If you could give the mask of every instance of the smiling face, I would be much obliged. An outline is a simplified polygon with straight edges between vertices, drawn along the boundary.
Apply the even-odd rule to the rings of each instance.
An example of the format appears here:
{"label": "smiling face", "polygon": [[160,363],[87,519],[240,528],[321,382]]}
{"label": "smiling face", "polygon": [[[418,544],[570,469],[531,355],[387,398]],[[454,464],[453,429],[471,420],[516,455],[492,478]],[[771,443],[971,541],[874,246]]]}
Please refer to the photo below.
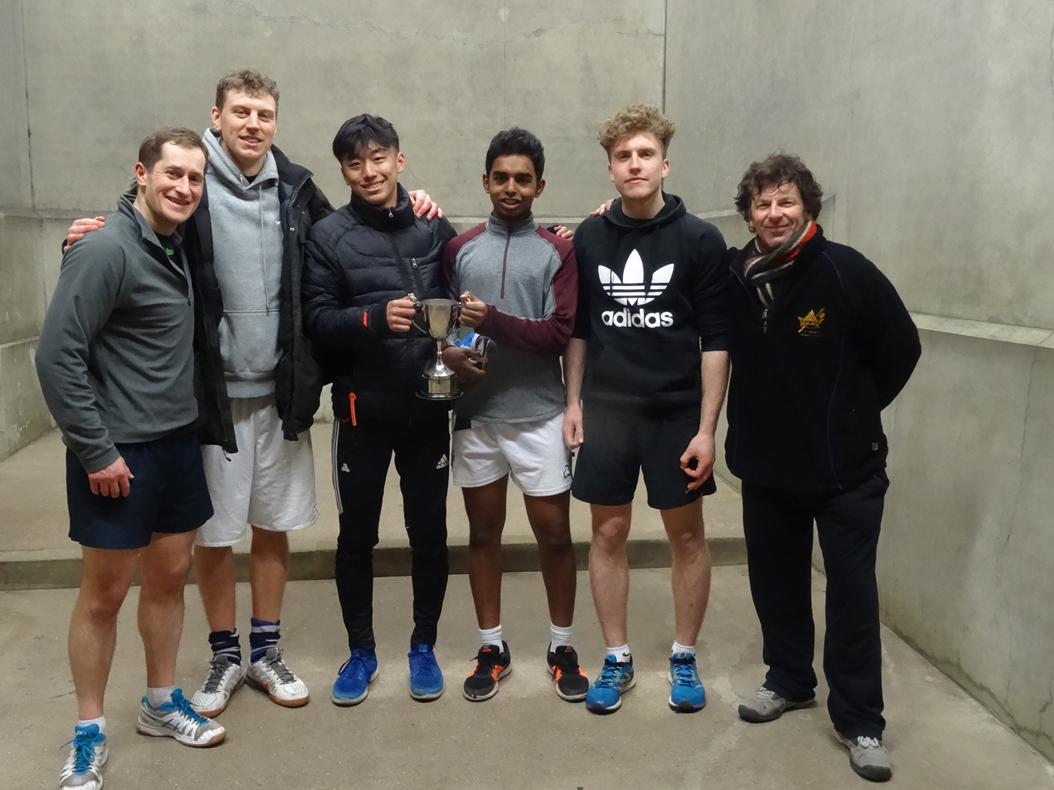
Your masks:
{"label": "smiling face", "polygon": [[215,106],[211,109],[212,128],[220,133],[222,147],[245,176],[253,176],[260,172],[273,142],[277,126],[277,105],[274,97],[268,93],[250,94],[237,90],[229,90],[225,96],[222,109]]}
{"label": "smiling face", "polygon": [[610,178],[625,204],[640,206],[661,202],[662,181],[669,173],[670,165],[663,152],[662,145],[652,132],[642,132],[621,138],[611,147],[608,166]]}
{"label": "smiling face", "polygon": [[186,148],[169,141],[162,146],[160,159],[149,170],[140,162],[136,162],[135,177],[138,189],[135,205],[156,233],[169,236],[194,213],[200,201],[204,185],[205,153],[199,148]]}
{"label": "smiling face", "polygon": [[778,184],[768,184],[755,191],[751,206],[751,226],[757,237],[758,245],[762,252],[771,251],[799,232],[812,217],[806,210],[798,187],[789,181]]}
{"label": "smiling face", "polygon": [[394,147],[385,148],[371,141],[356,154],[341,161],[341,172],[346,184],[350,187],[354,195],[374,206],[393,208],[398,202],[398,176],[405,168],[405,156]]}
{"label": "smiling face", "polygon": [[514,223],[524,220],[531,214],[533,202],[544,191],[545,181],[537,178],[535,168],[530,157],[522,154],[514,154],[496,157],[489,172],[483,176],[483,187],[490,197],[494,215],[498,218],[510,223]]}

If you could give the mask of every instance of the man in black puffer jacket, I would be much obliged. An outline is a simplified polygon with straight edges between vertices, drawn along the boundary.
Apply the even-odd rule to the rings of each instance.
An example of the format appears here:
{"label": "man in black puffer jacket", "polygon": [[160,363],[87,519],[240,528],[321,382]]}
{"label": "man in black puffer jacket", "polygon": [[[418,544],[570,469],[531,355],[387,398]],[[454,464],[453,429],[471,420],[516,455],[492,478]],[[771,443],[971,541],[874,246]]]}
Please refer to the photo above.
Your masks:
{"label": "man in black puffer jacket", "polygon": [[743,515],[750,585],[763,636],[763,659],[769,668],[762,686],[738,708],[741,719],[756,723],[772,721],[786,711],[812,704],[817,680],[813,668],[814,626],[811,607],[811,560],[814,520],[826,570],[826,629],[823,664],[829,687],[828,709],[839,739],[849,750],[852,769],[870,781],[888,781],[893,771],[881,739],[884,731],[878,591],[874,566],[887,481],[885,470],[887,444],[879,415],[906,383],[921,353],[917,330],[894,288],[873,264],[852,248],[828,241],[817,224],[823,192],[799,158],[778,153],[749,167],[741,182],[735,204],[756,236],[742,251],[732,251],[728,284],[729,346],[732,368],[728,404],[727,463],[742,482]]}
{"label": "man in black puffer jacket", "polygon": [[436,353],[434,340],[410,327],[415,313],[414,300],[444,296],[439,280],[441,250],[456,233],[445,220],[416,220],[407,194],[397,183],[405,162],[394,127],[382,118],[362,114],[346,121],[333,140],[333,152],[352,191],[351,202],[313,227],[308,242],[308,261],[303,284],[304,327],[333,381],[334,429],[332,460],[340,523],[336,560],[336,582],[351,654],[340,670],[330,697],[336,705],[354,705],[364,700],[378,669],[372,623],[372,549],[376,545],[385,478],[393,452],[401,481],[406,526],[411,546],[414,624],[409,655],[411,696],[422,701],[440,696],[444,682],[433,651],[448,575],[445,513],[449,463],[449,427],[446,404],[416,398],[426,363]]}

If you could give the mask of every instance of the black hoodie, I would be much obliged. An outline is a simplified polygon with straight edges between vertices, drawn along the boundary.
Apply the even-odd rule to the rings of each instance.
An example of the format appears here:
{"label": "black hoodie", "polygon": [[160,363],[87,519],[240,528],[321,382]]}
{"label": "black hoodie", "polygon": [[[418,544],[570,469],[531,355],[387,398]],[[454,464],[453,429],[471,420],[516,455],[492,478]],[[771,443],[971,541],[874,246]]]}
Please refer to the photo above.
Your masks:
{"label": "black hoodie", "polygon": [[733,473],[747,482],[804,492],[832,492],[849,488],[884,468],[887,446],[879,415],[906,383],[921,353],[917,330],[893,286],[872,263],[854,249],[825,240],[820,228],[802,249],[769,308],[763,308],[754,287],[746,284],[742,278],[743,262],[754,247],[730,252],[729,292],[729,346],[732,366],[728,402],[727,464]]}
{"label": "black hoodie", "polygon": [[602,216],[586,219],[573,236],[579,271],[579,303],[573,337],[588,340],[582,397],[586,407],[607,411],[633,411],[665,416],[698,415],[701,397],[701,351],[726,349],[724,296],[726,283],[725,244],[720,232],[712,225],[686,212],[680,197],[665,195],[665,206],[653,219],[640,220],[625,216],[619,199]]}

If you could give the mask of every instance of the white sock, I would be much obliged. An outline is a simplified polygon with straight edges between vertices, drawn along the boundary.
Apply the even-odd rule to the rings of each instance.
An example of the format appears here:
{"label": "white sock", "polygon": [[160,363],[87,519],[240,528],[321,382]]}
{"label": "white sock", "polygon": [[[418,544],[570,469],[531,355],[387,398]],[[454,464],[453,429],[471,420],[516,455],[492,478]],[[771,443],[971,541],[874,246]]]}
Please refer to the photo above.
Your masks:
{"label": "white sock", "polygon": [[551,637],[549,647],[550,652],[561,646],[571,646],[573,625],[569,624],[568,626],[563,627],[550,623],[550,635]]}
{"label": "white sock", "polygon": [[84,720],[78,720],[76,726],[79,727],[86,727],[93,724],[98,725],[100,731],[105,732],[106,728],[106,721],[105,716],[98,716],[100,717]]}
{"label": "white sock", "polygon": [[156,709],[169,700],[175,688],[174,686],[165,686],[167,687],[147,688],[147,696],[149,704]]}
{"label": "white sock", "polygon": [[502,627],[500,623],[493,628],[483,629],[479,629],[480,641],[481,646],[490,645],[496,647],[499,651],[503,649],[503,642]]}
{"label": "white sock", "polygon": [[606,648],[607,655],[613,657],[618,663],[625,663],[632,660],[632,656],[628,644],[621,645],[612,647],[610,646]]}
{"label": "white sock", "polygon": [[696,648],[695,645],[684,645],[675,640],[672,645],[671,654],[689,654],[694,656],[696,652]]}

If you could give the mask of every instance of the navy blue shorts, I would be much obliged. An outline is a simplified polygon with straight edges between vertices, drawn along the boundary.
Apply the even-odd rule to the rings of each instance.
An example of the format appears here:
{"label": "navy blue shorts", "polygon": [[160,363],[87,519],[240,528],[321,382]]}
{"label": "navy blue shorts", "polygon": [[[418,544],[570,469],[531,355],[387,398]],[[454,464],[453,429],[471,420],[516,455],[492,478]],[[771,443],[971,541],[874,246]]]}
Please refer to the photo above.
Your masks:
{"label": "navy blue shorts", "polygon": [[83,546],[104,549],[132,549],[148,546],[153,533],[183,533],[197,529],[214,514],[204,473],[200,445],[194,432],[184,432],[148,442],[116,444],[117,449],[134,476],[130,483],[130,496],[117,498],[92,494],[87,473],[72,452],[66,451],[66,485],[70,524],[69,537]]}
{"label": "navy blue shorts", "polygon": [[572,493],[575,498],[594,505],[617,506],[630,503],[633,499],[639,477],[643,472],[648,504],[652,508],[665,510],[683,506],[717,490],[712,474],[697,490],[689,491],[686,486],[693,480],[680,468],[679,459],[698,430],[698,414],[668,418],[637,414],[605,414],[585,407],[583,411],[583,429],[585,440],[579,449],[572,482]]}

